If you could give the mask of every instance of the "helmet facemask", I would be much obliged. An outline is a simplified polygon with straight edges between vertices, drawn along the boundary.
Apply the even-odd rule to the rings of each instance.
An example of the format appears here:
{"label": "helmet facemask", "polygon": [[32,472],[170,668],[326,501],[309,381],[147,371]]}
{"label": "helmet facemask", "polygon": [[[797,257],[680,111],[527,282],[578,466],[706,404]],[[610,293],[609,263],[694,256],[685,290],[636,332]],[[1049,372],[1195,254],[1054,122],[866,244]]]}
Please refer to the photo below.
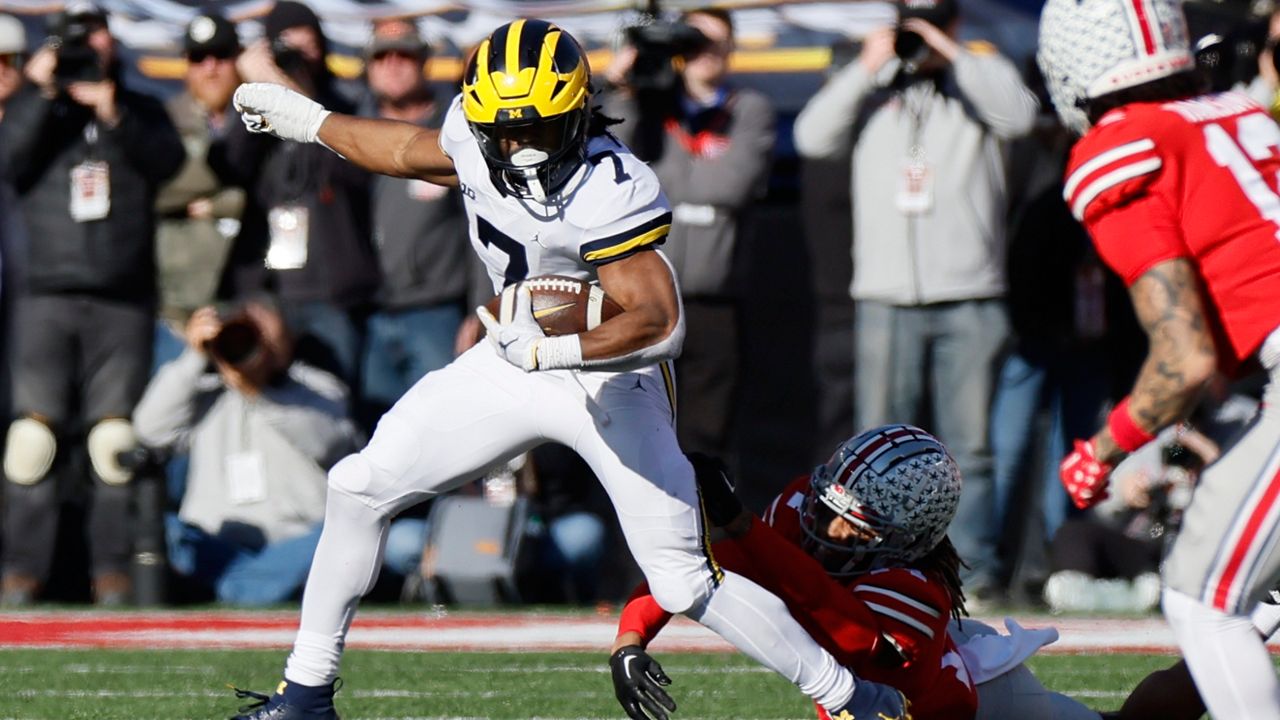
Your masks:
{"label": "helmet facemask", "polygon": [[479,144],[495,186],[503,193],[543,203],[559,192],[585,161],[585,141],[588,111],[584,108],[545,119],[538,119],[517,123],[471,123],[470,127]]}
{"label": "helmet facemask", "polygon": [[801,528],[804,534],[803,549],[818,560],[831,577],[843,578],[867,572],[892,564],[894,549],[901,546],[907,531],[861,502],[841,484],[831,481],[828,466],[819,466],[811,478],[812,488],[801,509]]}

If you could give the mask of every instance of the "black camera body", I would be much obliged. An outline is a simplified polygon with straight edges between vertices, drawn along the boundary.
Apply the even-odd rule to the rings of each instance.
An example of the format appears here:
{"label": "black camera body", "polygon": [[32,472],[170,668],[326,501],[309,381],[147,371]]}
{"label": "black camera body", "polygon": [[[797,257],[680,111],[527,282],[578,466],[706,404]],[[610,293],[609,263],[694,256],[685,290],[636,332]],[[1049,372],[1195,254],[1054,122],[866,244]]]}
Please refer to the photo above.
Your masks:
{"label": "black camera body", "polygon": [[235,315],[225,320],[219,332],[205,344],[206,353],[232,366],[239,366],[247,363],[253,359],[261,348],[262,340],[258,327],[250,318],[244,315]]}
{"label": "black camera body", "polygon": [[54,75],[59,84],[64,85],[76,82],[96,82],[104,79],[104,72],[99,54],[89,45],[89,36],[97,27],[96,23],[72,16],[61,21],[55,33],[51,37],[50,43],[55,49],[56,63]]}
{"label": "black camera body", "polygon": [[922,36],[917,33],[905,29],[899,25],[896,30],[894,45],[895,55],[912,71],[924,62],[928,55],[929,49]]}
{"label": "black camera body", "polygon": [[277,37],[271,41],[271,49],[273,60],[277,67],[291,78],[298,80],[305,78],[311,73],[308,62],[302,53]]}
{"label": "black camera body", "polygon": [[678,85],[679,77],[672,63],[673,58],[692,55],[706,47],[710,40],[699,30],[684,23],[653,19],[648,22],[630,26],[624,30],[628,42],[636,48],[637,55],[628,80],[629,85],[637,91],[674,90]]}

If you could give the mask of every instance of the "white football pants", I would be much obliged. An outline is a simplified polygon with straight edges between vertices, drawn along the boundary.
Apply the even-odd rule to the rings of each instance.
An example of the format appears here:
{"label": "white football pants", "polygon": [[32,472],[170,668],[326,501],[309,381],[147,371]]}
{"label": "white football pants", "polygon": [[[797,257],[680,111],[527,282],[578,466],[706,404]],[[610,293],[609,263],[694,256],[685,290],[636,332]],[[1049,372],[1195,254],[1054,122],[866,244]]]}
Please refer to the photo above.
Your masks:
{"label": "white football pants", "polygon": [[692,468],[678,447],[673,427],[674,377],[658,366],[630,373],[524,372],[499,357],[487,343],[481,343],[447,366],[422,378],[382,419],[365,449],[342,460],[331,470],[325,524],[304,592],[300,630],[285,669],[285,679],[305,685],[326,685],[336,677],[343,644],[360,596],[371,588],[379,570],[387,523],[400,509],[479,477],[485,470],[548,440],[561,443],[578,452],[599,478],[612,501],[629,548],[662,608],[700,621],[755,659],[786,677],[822,705],[836,709],[851,697],[854,679],[795,622],[779,599],[743,577],[722,572],[709,556]]}

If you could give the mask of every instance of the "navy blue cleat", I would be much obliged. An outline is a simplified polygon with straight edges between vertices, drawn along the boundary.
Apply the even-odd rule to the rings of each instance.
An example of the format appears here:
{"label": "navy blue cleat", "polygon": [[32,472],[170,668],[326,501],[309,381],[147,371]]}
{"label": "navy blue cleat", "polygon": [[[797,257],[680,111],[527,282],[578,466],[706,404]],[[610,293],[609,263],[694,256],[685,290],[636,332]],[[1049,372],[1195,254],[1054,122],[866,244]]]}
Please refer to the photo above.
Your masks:
{"label": "navy blue cleat", "polygon": [[325,686],[311,687],[281,681],[274,694],[270,695],[233,688],[238,699],[252,699],[257,701],[241,708],[231,720],[340,720],[333,703],[333,697],[338,686],[336,682]]}
{"label": "navy blue cleat", "polygon": [[890,686],[861,679],[858,679],[853,696],[843,708],[830,713],[831,720],[911,720],[910,703],[901,692]]}

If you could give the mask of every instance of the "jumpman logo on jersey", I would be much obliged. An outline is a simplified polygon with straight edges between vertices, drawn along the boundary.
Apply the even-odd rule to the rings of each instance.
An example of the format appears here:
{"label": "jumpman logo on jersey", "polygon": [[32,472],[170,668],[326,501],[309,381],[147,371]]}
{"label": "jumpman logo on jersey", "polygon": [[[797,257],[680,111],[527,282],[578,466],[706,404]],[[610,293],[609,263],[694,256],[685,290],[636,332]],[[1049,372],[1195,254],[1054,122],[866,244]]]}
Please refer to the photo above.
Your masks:
{"label": "jumpman logo on jersey", "polygon": [[647,392],[647,391],[642,384],[638,374],[635,378],[635,385],[630,389],[637,389],[643,392]]}

